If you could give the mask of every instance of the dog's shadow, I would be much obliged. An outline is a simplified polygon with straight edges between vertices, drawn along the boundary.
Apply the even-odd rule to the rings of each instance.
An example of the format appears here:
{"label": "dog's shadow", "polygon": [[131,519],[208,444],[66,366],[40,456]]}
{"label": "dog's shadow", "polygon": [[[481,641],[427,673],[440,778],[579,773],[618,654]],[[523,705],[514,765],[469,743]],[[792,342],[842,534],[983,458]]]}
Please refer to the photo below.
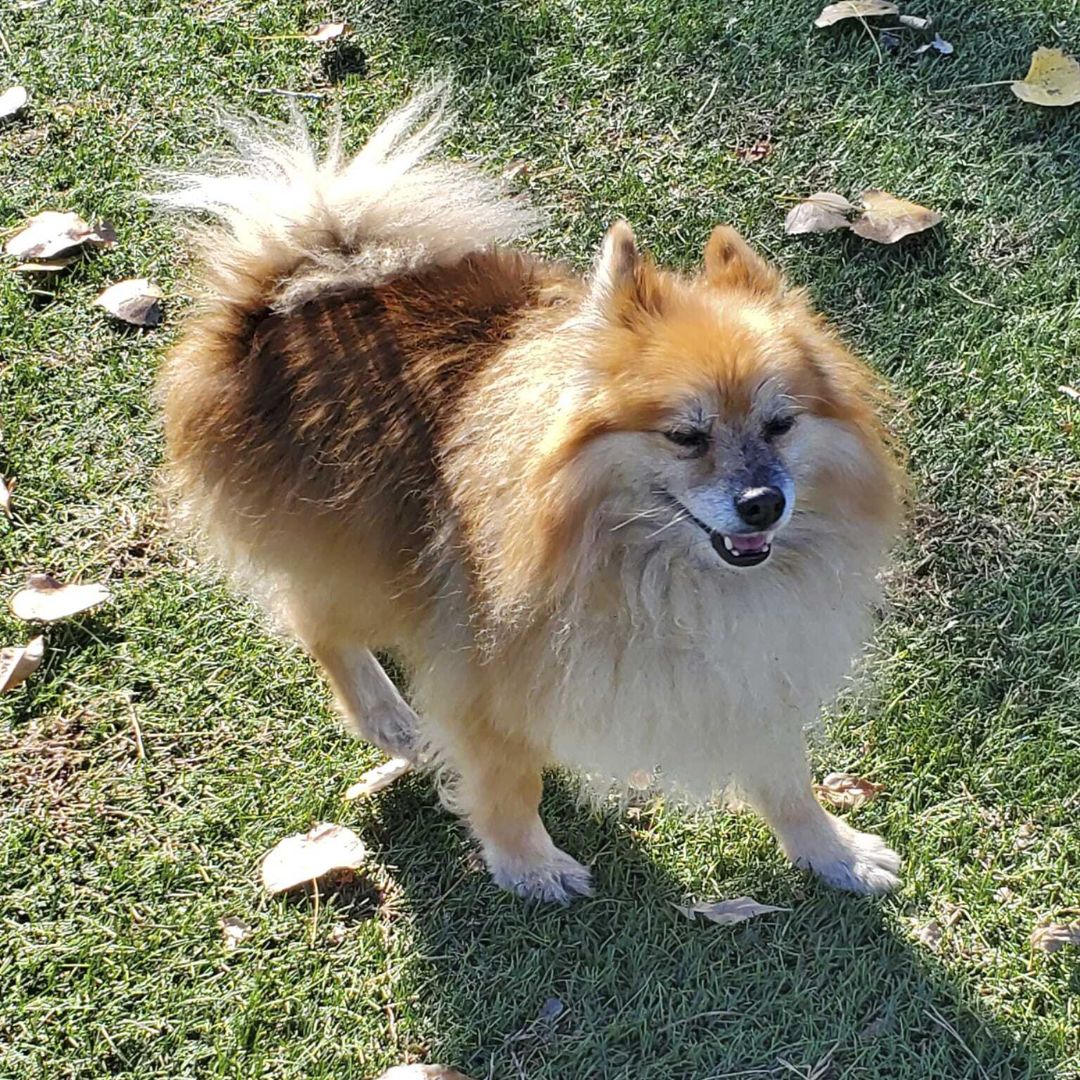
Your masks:
{"label": "dog's shadow", "polygon": [[[392,873],[417,934],[412,1018],[427,1037],[426,1060],[444,1060],[474,1077],[519,1077],[531,1080],[602,1077],[702,1080],[707,1077],[798,1075],[823,1080],[829,1077],[1051,1078],[1050,1068],[1003,1030],[934,957],[893,924],[896,902],[843,895],[787,867],[764,827],[749,815],[687,815],[655,808],[595,810],[580,803],[572,783],[549,779],[543,813],[556,842],[593,867],[596,895],[566,908],[526,904],[491,885],[461,824],[440,808],[427,778],[416,776],[373,800],[364,832]],[[692,891],[680,873],[711,882],[717,900],[747,893],[785,910],[734,926],[716,926],[678,911]]]}

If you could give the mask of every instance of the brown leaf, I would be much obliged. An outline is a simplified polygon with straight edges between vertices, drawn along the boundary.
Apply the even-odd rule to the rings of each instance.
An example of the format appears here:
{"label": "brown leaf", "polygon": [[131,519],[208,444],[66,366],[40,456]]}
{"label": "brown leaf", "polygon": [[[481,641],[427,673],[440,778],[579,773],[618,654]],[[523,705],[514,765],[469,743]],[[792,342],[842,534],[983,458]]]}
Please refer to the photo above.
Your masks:
{"label": "brown leaf", "polygon": [[725,901],[696,903],[688,907],[674,906],[689,919],[698,914],[702,915],[708,920],[721,925],[734,925],[761,915],[776,912],[789,912],[790,908],[760,904],[751,898],[744,896]]}
{"label": "brown leaf", "polygon": [[1054,953],[1067,945],[1080,946],[1080,920],[1069,924],[1051,924],[1036,928],[1029,939],[1032,947],[1048,953]]}
{"label": "brown leaf", "polygon": [[320,43],[332,40],[340,36],[350,28],[346,22],[326,22],[320,24],[312,30],[302,35],[303,39],[310,42]]}
{"label": "brown leaf", "polygon": [[123,280],[106,289],[95,299],[94,304],[103,308],[114,316],[132,325],[143,327],[153,327],[160,324],[162,317],[161,301],[164,293],[145,278]]}
{"label": "brown leaf", "polygon": [[374,794],[389,786],[412,769],[414,763],[404,758],[394,758],[365,772],[358,781],[350,786],[343,795],[346,800],[352,800]]}
{"label": "brown leaf", "polygon": [[251,934],[252,928],[245,922],[237,917],[229,916],[220,919],[220,926],[226,951],[234,951],[242,940]]}
{"label": "brown leaf", "polygon": [[1045,106],[1065,106],[1080,103],[1080,62],[1058,49],[1038,48],[1032,56],[1028,73],[1023,79],[1011,82],[1011,89],[1018,98],[1030,103]]}
{"label": "brown leaf", "polygon": [[45,211],[29,219],[25,228],[6,242],[5,250],[8,254],[21,259],[50,260],[63,253],[82,246],[104,247],[113,245],[117,237],[110,223],[102,222],[93,228],[74,212]]}
{"label": "brown leaf", "polygon": [[773,152],[773,143],[767,139],[763,139],[747,147],[737,147],[734,152],[736,158],[746,163],[755,163],[768,157]]}
{"label": "brown leaf", "polygon": [[29,577],[26,585],[12,596],[9,602],[10,609],[15,616],[26,621],[52,622],[79,614],[112,598],[108,590],[103,584],[63,584],[50,574],[34,574]]}
{"label": "brown leaf", "polygon": [[14,115],[24,108],[27,103],[28,94],[25,88],[21,86],[14,86],[0,94],[0,119],[5,119]]}
{"label": "brown leaf", "polygon": [[812,195],[792,208],[787,215],[785,222],[785,232],[790,235],[826,232],[850,226],[849,216],[856,212],[856,208],[845,198],[837,193],[822,191]]}
{"label": "brown leaf", "polygon": [[18,263],[14,268],[14,272],[29,274],[50,274],[65,269],[75,261],[75,256],[65,256],[52,259]]}
{"label": "brown leaf", "polygon": [[852,809],[860,806],[872,800],[884,789],[884,785],[872,782],[866,779],[847,773],[835,772],[827,775],[821,783],[813,786],[820,801],[839,808]]}
{"label": "brown leaf", "polygon": [[11,496],[10,489],[4,478],[0,475],[0,509],[10,516],[11,512]]}
{"label": "brown leaf", "polygon": [[882,0],[843,0],[845,1],[825,6],[813,24],[820,28],[829,26],[846,19],[896,15],[899,9],[896,4]]}
{"label": "brown leaf", "polygon": [[530,166],[529,161],[524,158],[514,158],[507,164],[502,173],[502,179],[507,182],[510,182],[524,177],[528,174]]}
{"label": "brown leaf", "polygon": [[262,883],[269,893],[276,894],[317,880],[336,870],[358,868],[366,858],[366,847],[356,834],[346,827],[328,823],[321,823],[312,828],[307,834],[295,834],[279,842],[262,860]]}
{"label": "brown leaf", "polygon": [[412,1064],[393,1067],[382,1074],[377,1080],[470,1080],[465,1075],[445,1065],[428,1065]]}
{"label": "brown leaf", "polygon": [[928,947],[936,949],[940,943],[943,935],[943,930],[938,920],[932,919],[924,924],[912,923],[912,932],[914,937]]}
{"label": "brown leaf", "polygon": [[941,214],[913,202],[898,198],[886,192],[872,189],[863,192],[860,198],[861,209],[850,225],[850,229],[861,237],[885,244],[892,244],[906,236],[933,227],[943,219]]}
{"label": "brown leaf", "polygon": [[19,686],[40,666],[44,653],[44,639],[39,635],[25,646],[7,647],[0,651],[0,692],[6,692]]}

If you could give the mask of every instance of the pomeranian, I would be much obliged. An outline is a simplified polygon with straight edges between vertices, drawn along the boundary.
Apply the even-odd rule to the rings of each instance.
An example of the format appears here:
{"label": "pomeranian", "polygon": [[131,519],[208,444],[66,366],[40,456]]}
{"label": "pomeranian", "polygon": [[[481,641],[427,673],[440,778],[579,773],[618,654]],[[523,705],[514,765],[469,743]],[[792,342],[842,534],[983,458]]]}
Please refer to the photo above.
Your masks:
{"label": "pomeranian", "polygon": [[[820,807],[813,792],[804,733],[839,687],[870,630],[879,572],[900,520],[905,477],[882,424],[880,382],[731,227],[715,228],[693,276],[657,268],[621,219],[609,227],[587,278],[512,245],[539,226],[538,214],[470,165],[430,159],[449,123],[445,87],[431,87],[388,118],[351,161],[334,150],[320,163],[301,128],[238,131],[241,153],[214,173],[182,177],[168,200],[219,219],[203,229],[203,294],[160,376],[170,466],[183,506],[243,588],[277,613],[325,671],[355,732],[390,754],[437,763],[451,778],[452,803],[473,829],[495,883],[524,897],[563,902],[591,891],[589,870],[554,844],[539,815],[544,766],[565,764],[606,787],[645,772],[659,787],[701,800],[724,791],[759,811],[791,861],[841,889],[876,893],[896,886],[899,857],[877,836],[858,832]],[[375,649],[399,656],[410,678],[411,708],[376,659]]]}

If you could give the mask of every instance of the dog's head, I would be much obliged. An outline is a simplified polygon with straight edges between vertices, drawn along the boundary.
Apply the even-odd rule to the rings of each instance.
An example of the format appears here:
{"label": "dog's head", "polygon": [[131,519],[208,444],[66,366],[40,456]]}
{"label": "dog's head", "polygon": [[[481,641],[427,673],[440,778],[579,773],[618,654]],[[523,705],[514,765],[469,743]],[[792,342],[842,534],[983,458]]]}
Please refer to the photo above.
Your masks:
{"label": "dog's head", "polygon": [[631,227],[620,221],[609,230],[596,262],[588,295],[572,329],[581,352],[578,382],[564,394],[559,418],[544,447],[540,522],[549,570],[559,577],[592,563],[605,548],[671,544],[702,569],[722,573],[762,573],[827,545],[878,555],[896,527],[903,479],[877,414],[882,395],[876,377],[841,345],[797,293],[730,228],[716,228],[706,246],[701,273],[688,278],[660,270],[638,250]]}

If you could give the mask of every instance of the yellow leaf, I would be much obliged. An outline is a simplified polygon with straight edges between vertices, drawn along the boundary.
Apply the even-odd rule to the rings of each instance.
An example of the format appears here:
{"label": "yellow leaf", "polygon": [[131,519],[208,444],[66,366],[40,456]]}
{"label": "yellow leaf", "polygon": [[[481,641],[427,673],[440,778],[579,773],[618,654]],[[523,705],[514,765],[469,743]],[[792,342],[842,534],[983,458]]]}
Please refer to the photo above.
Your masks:
{"label": "yellow leaf", "polygon": [[880,243],[891,244],[906,236],[932,227],[942,220],[941,214],[920,205],[879,190],[867,190],[861,195],[862,211],[850,224],[851,230],[860,236]]}
{"label": "yellow leaf", "polygon": [[1064,106],[1080,103],[1080,63],[1059,49],[1039,48],[1033,54],[1029,70],[1024,79],[1015,81],[1011,85],[1012,92],[1019,98],[1030,103],[1046,106]]}
{"label": "yellow leaf", "polygon": [[898,13],[897,5],[886,0],[845,0],[841,2],[829,5],[823,9],[813,24],[819,28],[829,26],[846,19],[893,15]]}

